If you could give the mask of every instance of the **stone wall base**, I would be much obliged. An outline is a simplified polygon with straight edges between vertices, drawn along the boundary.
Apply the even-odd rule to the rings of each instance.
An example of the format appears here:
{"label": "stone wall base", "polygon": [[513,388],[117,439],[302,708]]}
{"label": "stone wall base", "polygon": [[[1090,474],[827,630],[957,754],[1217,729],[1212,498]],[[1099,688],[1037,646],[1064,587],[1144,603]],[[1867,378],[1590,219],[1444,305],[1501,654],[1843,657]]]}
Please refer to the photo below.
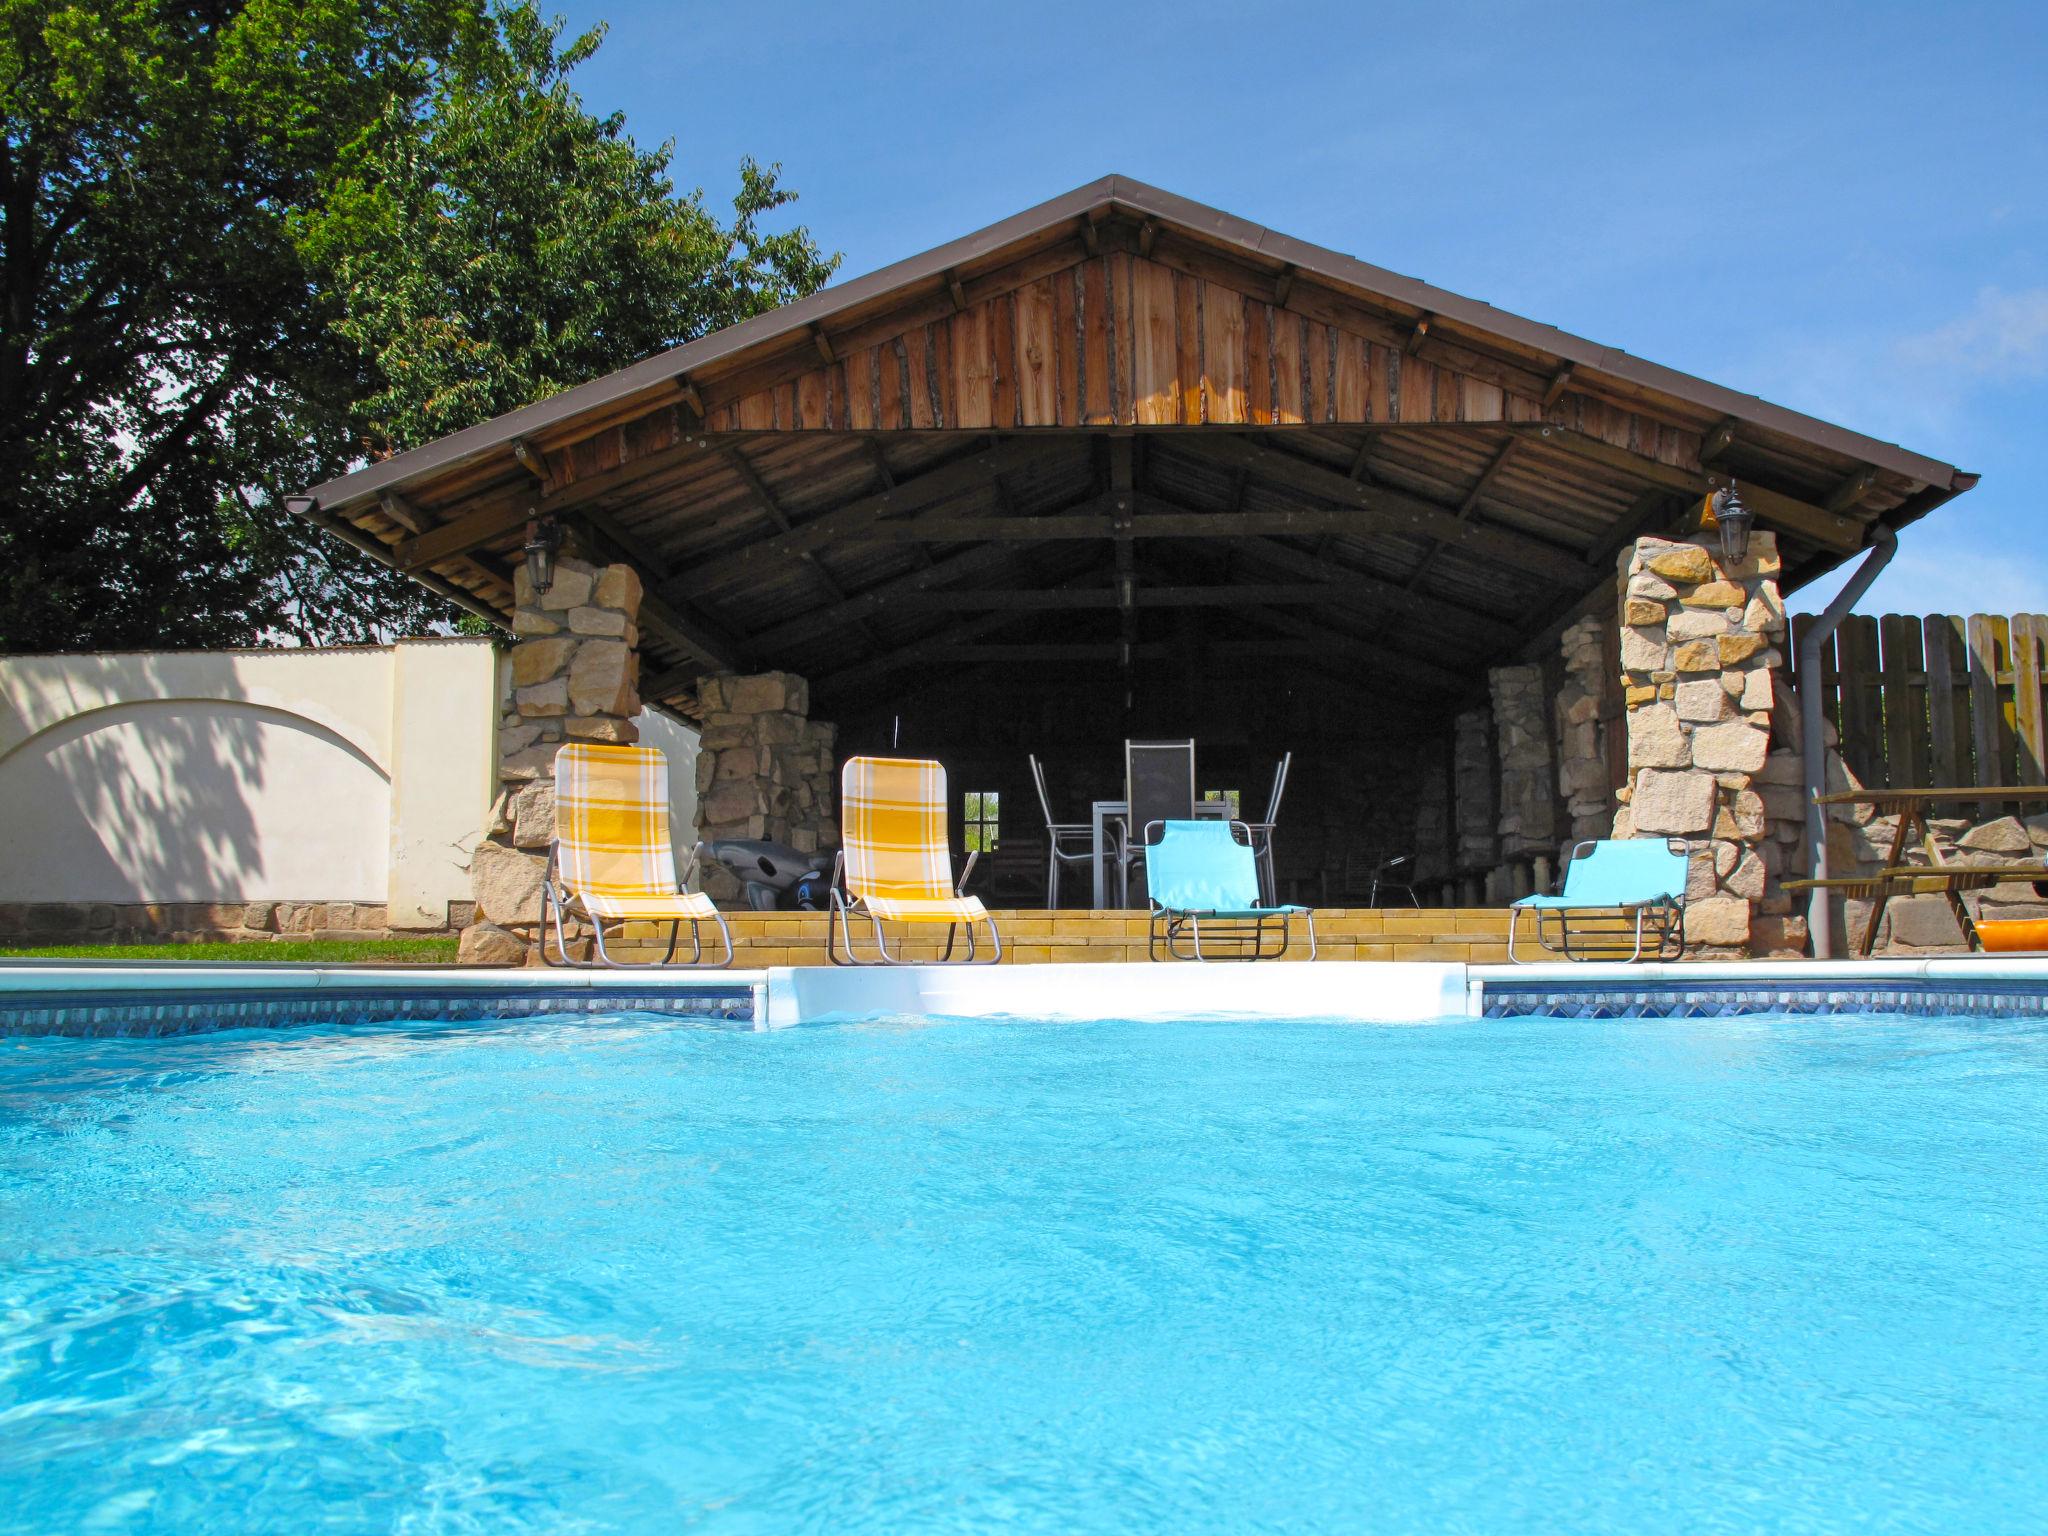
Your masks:
{"label": "stone wall base", "polygon": [[472,921],[473,902],[451,902],[439,927],[391,929],[385,904],[335,901],[256,901],[202,903],[56,903],[0,904],[0,943],[17,946],[306,940],[351,941],[455,935]]}

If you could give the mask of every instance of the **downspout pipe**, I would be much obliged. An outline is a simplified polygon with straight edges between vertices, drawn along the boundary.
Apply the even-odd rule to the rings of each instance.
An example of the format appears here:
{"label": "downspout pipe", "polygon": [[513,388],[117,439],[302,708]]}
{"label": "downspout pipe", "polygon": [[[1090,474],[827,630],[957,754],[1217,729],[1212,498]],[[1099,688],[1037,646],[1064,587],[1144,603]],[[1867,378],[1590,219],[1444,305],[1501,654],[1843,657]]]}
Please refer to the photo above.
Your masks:
{"label": "downspout pipe", "polygon": [[[1892,528],[1880,524],[1873,529],[1868,553],[1837,596],[1801,635],[1796,650],[1806,813],[1807,872],[1816,879],[1826,879],[1829,873],[1826,814],[1815,798],[1826,792],[1826,752],[1821,693],[1820,649],[1897,553],[1897,535]],[[1814,958],[1834,959],[1835,942],[1829,889],[1816,885],[1809,895],[1808,926]]]}

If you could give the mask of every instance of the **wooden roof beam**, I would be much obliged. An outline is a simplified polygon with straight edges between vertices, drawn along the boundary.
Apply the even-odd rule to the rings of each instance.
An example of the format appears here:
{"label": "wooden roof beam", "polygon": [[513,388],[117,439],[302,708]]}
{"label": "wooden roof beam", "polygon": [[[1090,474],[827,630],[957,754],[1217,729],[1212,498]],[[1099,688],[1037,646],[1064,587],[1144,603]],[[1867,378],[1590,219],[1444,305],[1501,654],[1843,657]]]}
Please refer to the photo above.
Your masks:
{"label": "wooden roof beam", "polygon": [[748,642],[684,601],[664,596],[659,585],[668,575],[668,564],[660,554],[604,513],[593,509],[573,514],[594,541],[634,564],[641,572],[647,589],[643,593],[640,614],[642,625],[663,634],[710,665],[712,671],[754,671],[754,656]]}
{"label": "wooden roof beam", "polygon": [[1703,436],[1697,459],[1702,466],[1707,465],[1727,451],[1737,439],[1738,423],[1732,418],[1723,418]]}
{"label": "wooden roof beam", "polygon": [[814,691],[824,693],[930,661],[934,657],[1016,623],[1026,616],[1015,612],[999,612],[984,615],[933,635],[926,636],[879,656],[867,659],[853,666],[814,680]]}
{"label": "wooden roof beam", "polygon": [[1411,357],[1417,354],[1428,339],[1436,317],[1430,313],[1424,313],[1416,319],[1403,345],[1404,354]]}
{"label": "wooden roof beam", "polygon": [[1494,558],[1545,579],[1576,579],[1582,575],[1583,559],[1578,552],[1514,530],[1458,517],[1456,509],[1383,485],[1363,486],[1341,471],[1265,445],[1240,434],[1223,433],[1174,439],[1173,448],[1221,463],[1249,468],[1253,477],[1344,508],[1355,515],[1344,531],[1359,532],[1379,530],[1435,538],[1464,551]]}
{"label": "wooden roof beam", "polygon": [[544,453],[536,446],[523,438],[514,438],[510,446],[515,459],[533,478],[538,488],[544,492],[551,482],[548,463]]}
{"label": "wooden roof beam", "polygon": [[948,605],[920,603],[920,596],[942,592],[948,583],[1008,565],[1015,558],[1012,551],[999,545],[988,545],[961,553],[848,596],[844,601],[819,608],[757,634],[754,642],[769,652],[828,633],[842,626],[887,609]]}
{"label": "wooden roof beam", "polygon": [[[1511,426],[1504,429],[1613,468],[1660,488],[1698,497],[1729,485],[1731,476],[1718,472],[1696,472],[1665,463],[1566,428],[1547,423]],[[1862,547],[1864,529],[1861,522],[1766,487],[1753,480],[1741,480],[1741,496],[1759,518],[1838,553],[1850,553]]]}
{"label": "wooden roof beam", "polygon": [[1471,675],[1446,669],[1424,659],[1272,609],[1250,607],[1244,610],[1245,616],[1288,635],[1315,643],[1329,654],[1347,657],[1430,686],[1458,694],[1472,690],[1475,680]]}
{"label": "wooden roof beam", "polygon": [[1504,470],[1524,439],[1510,436],[1502,445],[1484,469],[1475,484],[1462,500],[1457,510],[1457,516],[1461,521],[1470,517],[1480,500],[1497,476]]}
{"label": "wooden roof beam", "polygon": [[1553,408],[1566,392],[1574,376],[1574,365],[1568,361],[1563,363],[1551,374],[1541,397],[1541,405],[1546,410]]}
{"label": "wooden roof beam", "polygon": [[711,451],[715,440],[704,436],[687,434],[669,447],[628,460],[609,469],[578,477],[561,479],[541,497],[543,505],[555,510],[578,505],[624,490],[655,476],[666,473],[690,459]]}
{"label": "wooden roof beam", "polygon": [[1880,474],[1874,467],[1865,465],[1844,478],[1834,489],[1823,504],[1824,510],[1833,513],[1848,513],[1877,483]]}
{"label": "wooden roof beam", "polygon": [[[1285,607],[1339,607],[1351,600],[1372,601],[1378,584],[1340,579],[1286,583],[1239,583],[1216,585],[1150,585],[1139,588],[1134,595],[1134,607],[1178,610],[1256,606]],[[1114,589],[1053,589],[1034,587],[960,587],[900,593],[889,601],[892,609],[903,611],[1017,611],[1114,610],[1123,607],[1122,593]]]}
{"label": "wooden roof beam", "polygon": [[394,489],[379,493],[379,505],[385,516],[414,536],[425,534],[432,525],[424,513],[402,494]]}
{"label": "wooden roof beam", "polygon": [[1326,556],[1313,555],[1267,539],[1250,539],[1243,546],[1247,553],[1284,571],[1313,580],[1324,580],[1355,589],[1376,604],[1440,626],[1467,628],[1490,644],[1502,644],[1519,636],[1519,627],[1496,617],[1441,598],[1416,591],[1334,562]]}
{"label": "wooden roof beam", "polygon": [[[1356,533],[1369,530],[1372,522],[1353,509],[1324,506],[1246,513],[1186,511],[1142,493],[1136,493],[1137,516],[1120,522],[1113,497],[1106,495],[1061,513],[1026,515],[938,515],[873,524],[847,537],[849,541],[900,543],[1038,542],[1095,539],[1240,538],[1252,536],[1304,536],[1329,531]],[[1567,551],[1557,567],[1574,578],[1583,577],[1583,558]]]}
{"label": "wooden roof beam", "polygon": [[948,461],[869,495],[862,496],[780,534],[726,554],[705,559],[674,577],[675,590],[696,595],[756,572],[778,560],[864,533],[885,519],[914,512],[987,485],[992,478],[1025,463],[1045,451],[1044,443],[1028,438],[1013,438]]}
{"label": "wooden roof beam", "polygon": [[540,508],[524,500],[489,505],[395,545],[392,560],[399,570],[410,575],[443,560],[473,551],[540,515]]}

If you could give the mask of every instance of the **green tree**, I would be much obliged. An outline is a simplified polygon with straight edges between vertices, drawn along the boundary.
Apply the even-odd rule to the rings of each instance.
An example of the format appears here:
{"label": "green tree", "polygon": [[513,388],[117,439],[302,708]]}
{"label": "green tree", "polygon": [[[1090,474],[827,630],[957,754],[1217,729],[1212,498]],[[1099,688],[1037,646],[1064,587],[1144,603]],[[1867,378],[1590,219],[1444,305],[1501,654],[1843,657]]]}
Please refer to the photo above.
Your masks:
{"label": "green tree", "polygon": [[496,32],[458,47],[448,69],[417,103],[400,103],[320,207],[299,223],[300,245],[341,306],[337,330],[375,372],[354,416],[362,447],[372,455],[424,442],[613,370],[656,350],[786,303],[821,286],[838,262],[821,256],[806,230],[764,235],[760,218],[793,200],[771,170],[744,161],[732,224],[723,224],[706,208],[702,191],[678,198],[668,175],[672,144],[644,152],[625,134],[623,117],[589,114],[569,83],[570,72],[597,50],[601,30],[567,42],[528,5],[503,10]]}
{"label": "green tree", "polygon": [[284,496],[361,461],[423,442],[815,288],[833,269],[803,230],[764,235],[758,219],[789,200],[771,172],[745,164],[730,226],[668,182],[669,149],[638,151],[617,118],[590,115],[566,80],[600,34],[568,43],[528,4],[487,7],[479,0],[129,0],[119,5],[0,0],[0,272],[0,649],[251,643],[286,633],[321,640],[366,638],[448,622],[455,610],[283,512]]}

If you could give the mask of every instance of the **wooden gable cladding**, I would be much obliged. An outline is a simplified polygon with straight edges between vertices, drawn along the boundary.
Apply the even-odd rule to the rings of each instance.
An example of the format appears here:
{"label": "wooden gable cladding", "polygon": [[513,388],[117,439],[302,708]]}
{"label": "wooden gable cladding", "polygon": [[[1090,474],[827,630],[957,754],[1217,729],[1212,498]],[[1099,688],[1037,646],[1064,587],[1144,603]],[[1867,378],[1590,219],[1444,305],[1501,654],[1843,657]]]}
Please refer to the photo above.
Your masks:
{"label": "wooden gable cladding", "polygon": [[1336,294],[1297,283],[1282,306],[1228,281],[1125,251],[1110,251],[991,294],[855,350],[837,347],[834,362],[794,368],[782,381],[722,397],[716,381],[704,384],[706,430],[717,432],[836,430],[1010,430],[1036,427],[1343,424],[1410,425],[1555,422],[1668,464],[1696,467],[1699,435],[1583,393],[1563,389],[1553,405],[1487,378],[1388,339],[1385,319],[1351,308]]}

